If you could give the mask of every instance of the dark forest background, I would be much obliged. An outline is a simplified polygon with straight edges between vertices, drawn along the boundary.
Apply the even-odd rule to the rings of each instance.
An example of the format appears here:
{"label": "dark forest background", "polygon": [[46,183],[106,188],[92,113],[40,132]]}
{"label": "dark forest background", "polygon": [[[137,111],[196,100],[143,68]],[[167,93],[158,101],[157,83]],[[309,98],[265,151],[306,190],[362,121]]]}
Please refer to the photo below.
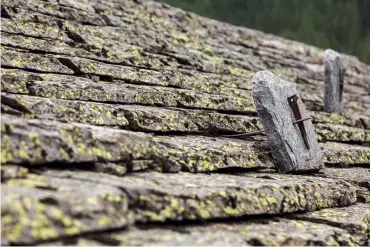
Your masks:
{"label": "dark forest background", "polygon": [[370,64],[370,0],[157,0],[183,9],[194,12],[207,17],[231,23],[235,25],[244,26],[270,33],[323,48],[331,48],[341,52],[355,55],[368,64]]}

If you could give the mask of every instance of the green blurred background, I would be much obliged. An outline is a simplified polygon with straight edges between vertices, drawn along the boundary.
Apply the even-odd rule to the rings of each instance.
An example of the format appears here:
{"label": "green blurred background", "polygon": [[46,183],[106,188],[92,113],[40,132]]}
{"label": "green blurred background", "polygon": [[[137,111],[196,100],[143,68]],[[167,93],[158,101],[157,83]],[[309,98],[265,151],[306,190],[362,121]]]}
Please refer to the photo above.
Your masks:
{"label": "green blurred background", "polygon": [[183,9],[187,11],[191,11],[208,17],[237,25],[259,30],[302,42],[323,48],[331,48],[344,53],[355,55],[368,64],[370,64],[370,0],[157,0]]}

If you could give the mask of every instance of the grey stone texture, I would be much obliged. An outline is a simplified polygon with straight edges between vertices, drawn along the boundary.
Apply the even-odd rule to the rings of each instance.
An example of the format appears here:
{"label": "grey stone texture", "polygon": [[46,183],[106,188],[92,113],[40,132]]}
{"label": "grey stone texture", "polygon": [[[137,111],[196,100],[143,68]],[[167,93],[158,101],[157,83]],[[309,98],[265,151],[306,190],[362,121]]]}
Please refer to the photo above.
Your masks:
{"label": "grey stone texture", "polygon": [[330,49],[326,49],[324,57],[325,73],[325,86],[324,107],[324,111],[331,113],[338,113],[341,111],[342,91],[341,86],[343,89],[343,75],[344,71],[340,55],[336,52]]}
{"label": "grey stone texture", "polygon": [[[1,214],[1,245],[44,245],[91,246],[158,245],[177,246],[233,245],[304,246],[369,245],[369,216],[362,212],[369,210],[370,194],[368,167],[370,163],[370,67],[354,57],[340,54],[346,64],[346,86],[343,93],[341,114],[324,112],[324,50],[264,33],[211,20],[161,3],[148,0],[82,0],[1,0],[1,7]],[[264,135],[243,136],[239,134],[261,131],[263,127],[252,99],[252,78],[256,72],[267,69],[287,81],[296,83],[297,91],[307,110],[315,112],[313,122],[317,133],[316,137],[323,149],[327,169],[303,175],[280,174],[273,169],[275,163]]]}
{"label": "grey stone texture", "polygon": [[[292,124],[295,119],[292,110],[289,105],[287,98],[293,95],[299,95],[295,85],[281,79],[269,71],[260,71],[253,77],[253,81],[252,95],[262,124],[265,130],[267,139],[273,156],[276,162],[277,169],[281,172],[294,172],[318,170],[324,167],[323,162],[323,155],[320,147],[317,141],[313,125],[310,120],[303,122],[307,133],[309,149],[305,145],[303,137],[297,124]],[[302,114],[302,118],[309,117],[301,100],[298,98],[298,105]]]}

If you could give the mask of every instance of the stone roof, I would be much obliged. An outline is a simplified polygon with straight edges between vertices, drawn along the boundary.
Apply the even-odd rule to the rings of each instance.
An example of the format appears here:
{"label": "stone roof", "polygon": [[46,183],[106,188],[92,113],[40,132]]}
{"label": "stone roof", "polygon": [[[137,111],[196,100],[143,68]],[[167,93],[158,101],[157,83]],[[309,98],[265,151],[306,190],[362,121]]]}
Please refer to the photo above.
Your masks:
{"label": "stone roof", "polygon": [[[346,67],[342,115],[323,113],[324,70],[322,60],[323,50],[260,32],[219,22],[152,1],[124,0],[3,0],[1,7],[1,86],[1,170],[2,244],[141,245],[368,245],[370,233],[370,67],[354,57],[342,54]],[[251,79],[256,71],[268,69],[285,80],[295,83],[306,106],[312,113],[317,136],[325,154],[326,169],[314,174],[298,175],[277,173],[264,136],[228,136],[262,129],[251,96]]]}

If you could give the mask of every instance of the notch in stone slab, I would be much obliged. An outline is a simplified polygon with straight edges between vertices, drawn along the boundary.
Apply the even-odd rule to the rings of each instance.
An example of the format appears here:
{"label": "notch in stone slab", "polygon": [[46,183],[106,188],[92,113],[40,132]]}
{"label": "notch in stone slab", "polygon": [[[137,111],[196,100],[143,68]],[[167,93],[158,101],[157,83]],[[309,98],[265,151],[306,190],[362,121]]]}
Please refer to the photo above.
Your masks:
{"label": "notch in stone slab", "polygon": [[298,92],[294,84],[288,82],[281,79],[269,71],[259,71],[253,78],[252,96],[259,116],[264,129],[271,152],[275,160],[275,165],[280,172],[288,172],[297,173],[317,171],[324,167],[322,150],[317,141],[313,124],[310,120],[311,118],[299,96]]}
{"label": "notch in stone slab", "polygon": [[341,109],[342,96],[343,90],[344,80],[344,76],[345,70],[339,54],[331,49],[327,49],[324,54],[325,76],[325,84],[324,107],[324,111],[330,113],[340,113]]}

